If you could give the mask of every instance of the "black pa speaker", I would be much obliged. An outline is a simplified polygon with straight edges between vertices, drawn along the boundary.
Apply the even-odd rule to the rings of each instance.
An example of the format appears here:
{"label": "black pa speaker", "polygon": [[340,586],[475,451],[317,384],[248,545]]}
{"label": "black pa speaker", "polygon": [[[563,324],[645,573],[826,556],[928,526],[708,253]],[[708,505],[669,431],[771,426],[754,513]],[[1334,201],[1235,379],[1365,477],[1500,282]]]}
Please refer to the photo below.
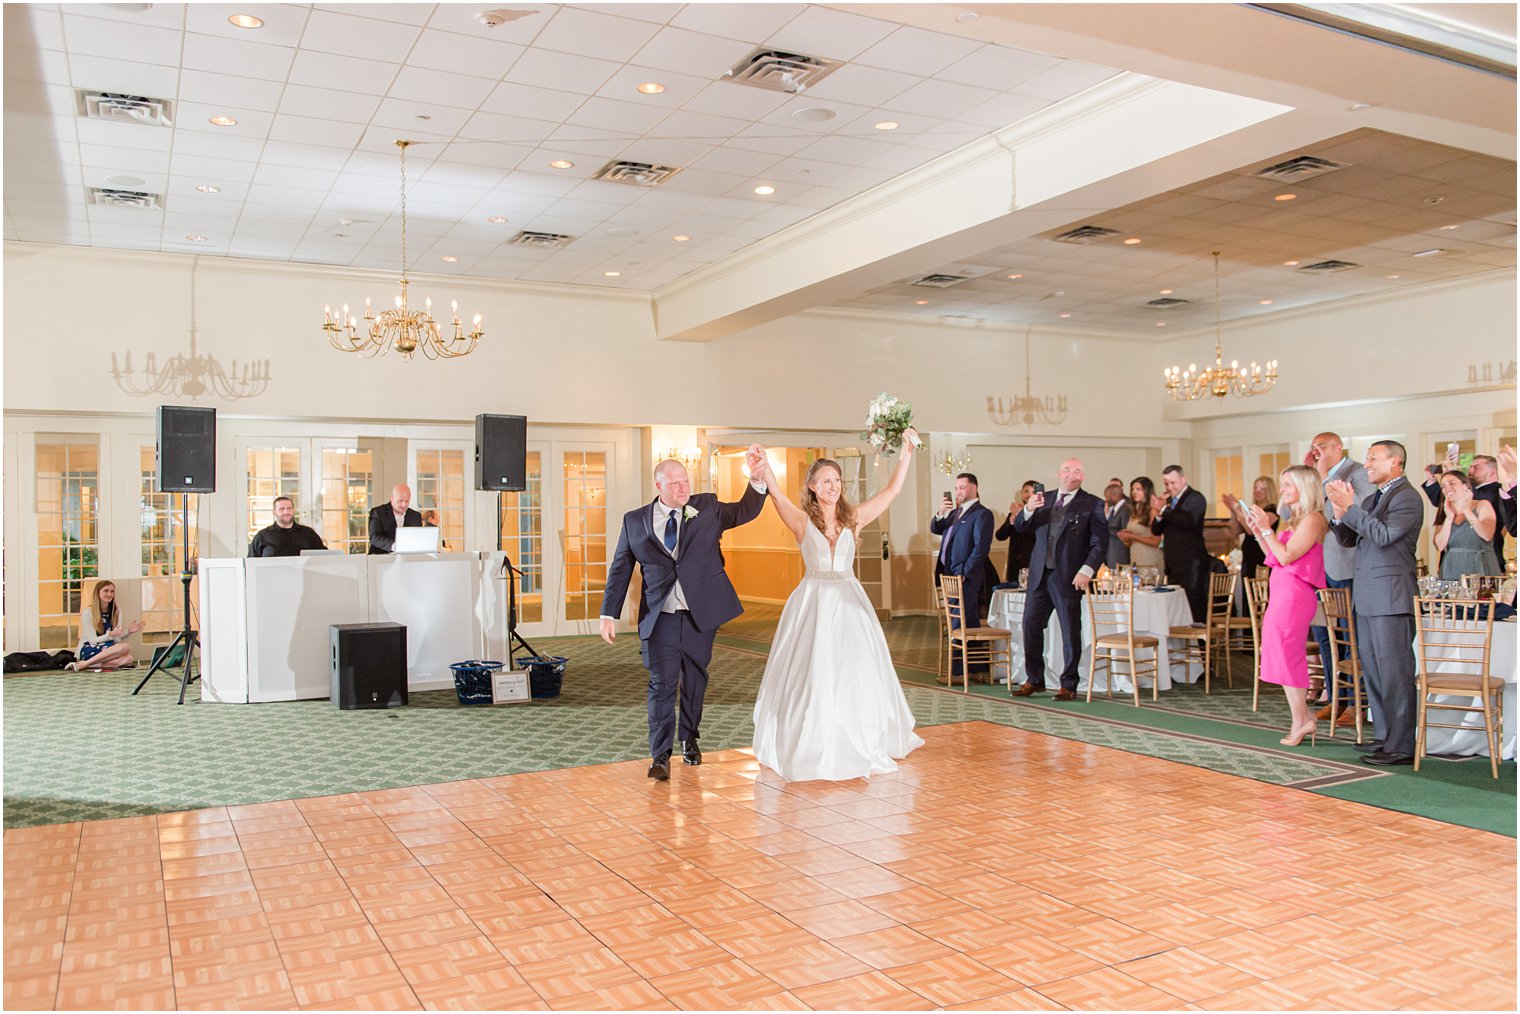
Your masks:
{"label": "black pa speaker", "polygon": [[476,416],[475,489],[480,490],[507,491],[524,491],[526,487],[526,416],[481,414]]}
{"label": "black pa speaker", "polygon": [[210,493],[215,491],[216,410],[212,408],[199,408],[160,406],[157,411],[156,475],[159,492],[181,492]]}
{"label": "black pa speaker", "polygon": [[379,709],[408,705],[406,626],[395,623],[378,622],[330,625],[330,699],[341,710]]}

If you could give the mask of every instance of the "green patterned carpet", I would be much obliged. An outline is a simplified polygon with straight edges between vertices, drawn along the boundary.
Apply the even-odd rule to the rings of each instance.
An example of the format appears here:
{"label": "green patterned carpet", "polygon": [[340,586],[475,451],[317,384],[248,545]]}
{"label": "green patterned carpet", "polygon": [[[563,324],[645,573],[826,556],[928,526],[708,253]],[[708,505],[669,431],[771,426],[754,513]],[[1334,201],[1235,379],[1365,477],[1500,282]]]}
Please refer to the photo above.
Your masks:
{"label": "green patterned carpet", "polygon": [[[611,647],[592,637],[539,640],[536,648],[571,658],[561,698],[518,706],[461,708],[452,690],[413,694],[408,709],[340,712],[325,700],[243,706],[201,704],[193,694],[184,707],[174,706],[178,681],[159,675],[137,698],[129,695],[140,674],[38,674],[4,680],[4,821],[6,828],[430,783],[645,757],[644,675],[633,636]],[[1515,828],[1515,767],[1507,763],[1497,784],[1488,777],[1487,761],[1431,761],[1418,777],[1405,768],[1391,774],[1359,764],[1346,741],[1288,751],[1275,743],[1288,721],[1282,695],[1263,694],[1262,711],[1251,713],[1249,688],[1204,695],[1199,688],[1181,686],[1139,710],[1122,701],[1055,704],[1046,697],[1013,702],[1002,687],[976,687],[969,697],[934,684],[937,624],[932,618],[904,618],[884,626],[911,707],[920,726],[979,720],[1194,765],[1275,784],[1292,785],[1513,835]],[[751,711],[779,607],[751,605],[746,615],[723,629],[713,661],[703,726],[703,747],[715,750],[751,744]]]}

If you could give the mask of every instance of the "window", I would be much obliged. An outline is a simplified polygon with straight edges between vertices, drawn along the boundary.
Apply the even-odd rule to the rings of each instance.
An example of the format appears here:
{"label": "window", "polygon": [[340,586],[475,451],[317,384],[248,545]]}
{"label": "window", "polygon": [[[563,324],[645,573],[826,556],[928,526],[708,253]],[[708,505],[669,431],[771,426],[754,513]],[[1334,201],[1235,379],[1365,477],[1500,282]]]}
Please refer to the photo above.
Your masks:
{"label": "window", "polygon": [[599,616],[607,578],[607,541],[606,508],[607,480],[605,452],[567,451],[564,455],[564,522],[565,618],[569,620],[594,619]]}
{"label": "window", "polygon": [[1223,500],[1223,494],[1230,493],[1249,499],[1249,490],[1244,489],[1243,466],[1242,454],[1216,454],[1213,459],[1214,488],[1211,500],[1215,516],[1228,516],[1228,511]]}
{"label": "window", "polygon": [[[1293,463],[1290,459],[1290,452],[1283,450],[1283,451],[1259,454],[1259,469],[1258,476],[1269,476],[1273,481],[1274,485],[1279,485],[1279,478],[1282,472]],[[1253,484],[1256,476],[1252,476]]]}
{"label": "window", "polygon": [[459,551],[464,547],[465,480],[464,475],[464,452],[460,450],[434,449],[417,449],[416,454],[417,479],[411,506],[422,514],[424,524],[440,527],[440,550]]}
{"label": "window", "polygon": [[87,443],[45,442],[40,437],[36,447],[36,488],[39,646],[47,650],[76,647],[78,618],[88,580],[99,577],[97,511],[99,446],[97,437]]}
{"label": "window", "polygon": [[301,454],[299,449],[284,447],[257,447],[248,449],[246,464],[247,486],[247,529],[244,537],[243,552],[256,533],[273,522],[272,507],[275,498],[281,496],[291,497],[297,508],[297,520],[300,520],[301,493],[300,484]]}
{"label": "window", "polygon": [[500,548],[506,552],[513,564],[521,573],[517,597],[519,623],[540,622],[543,618],[542,472],[540,452],[531,451],[526,454],[526,489],[521,492],[506,492],[499,495]]}
{"label": "window", "polygon": [[[155,446],[140,446],[140,532],[142,586],[139,618],[145,623],[144,638],[149,642],[180,631],[183,625],[183,593],[181,577],[186,561],[184,554],[184,518],[180,498],[172,493],[158,491]],[[198,516],[199,496],[190,493],[187,498],[190,551],[188,558],[192,567],[198,555]],[[192,580],[192,604],[196,601],[197,591]]]}
{"label": "window", "polygon": [[329,549],[343,550],[351,554],[363,554],[368,552],[368,515],[373,497],[373,451],[325,447],[321,452],[321,525],[324,542]]}

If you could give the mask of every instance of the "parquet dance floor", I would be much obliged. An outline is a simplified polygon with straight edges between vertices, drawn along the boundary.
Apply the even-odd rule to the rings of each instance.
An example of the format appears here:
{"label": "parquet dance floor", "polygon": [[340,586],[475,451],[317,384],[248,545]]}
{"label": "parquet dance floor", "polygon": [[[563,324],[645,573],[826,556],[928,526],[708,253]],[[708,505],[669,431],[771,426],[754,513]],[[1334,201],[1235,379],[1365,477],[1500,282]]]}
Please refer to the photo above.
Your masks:
{"label": "parquet dance floor", "polygon": [[893,774],[864,782],[783,784],[741,750],[709,755],[703,767],[676,766],[669,784],[649,781],[641,761],[340,796],[6,831],[4,863],[4,1001],[7,1008],[713,1008],[1074,1009],[1515,1008],[1516,843],[1505,837],[1178,764],[981,722],[922,729],[927,744]]}

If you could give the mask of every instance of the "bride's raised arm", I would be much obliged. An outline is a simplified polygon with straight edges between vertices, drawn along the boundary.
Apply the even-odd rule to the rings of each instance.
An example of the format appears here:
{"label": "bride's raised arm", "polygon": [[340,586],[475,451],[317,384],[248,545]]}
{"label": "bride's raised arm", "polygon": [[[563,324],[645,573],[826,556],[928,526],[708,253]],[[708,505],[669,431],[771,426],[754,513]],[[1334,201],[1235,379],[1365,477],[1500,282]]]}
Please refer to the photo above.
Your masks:
{"label": "bride's raised arm", "polygon": [[751,450],[763,464],[759,473],[754,476],[757,480],[764,482],[767,487],[767,491],[775,503],[778,515],[800,544],[805,535],[806,527],[811,523],[805,512],[789,500],[783,492],[764,450],[757,445],[753,445]]}
{"label": "bride's raised arm", "polygon": [[861,529],[883,514],[902,489],[906,480],[917,436],[916,430],[911,427],[905,431],[898,463],[887,485],[877,493],[860,504],[856,510],[857,524]]}

